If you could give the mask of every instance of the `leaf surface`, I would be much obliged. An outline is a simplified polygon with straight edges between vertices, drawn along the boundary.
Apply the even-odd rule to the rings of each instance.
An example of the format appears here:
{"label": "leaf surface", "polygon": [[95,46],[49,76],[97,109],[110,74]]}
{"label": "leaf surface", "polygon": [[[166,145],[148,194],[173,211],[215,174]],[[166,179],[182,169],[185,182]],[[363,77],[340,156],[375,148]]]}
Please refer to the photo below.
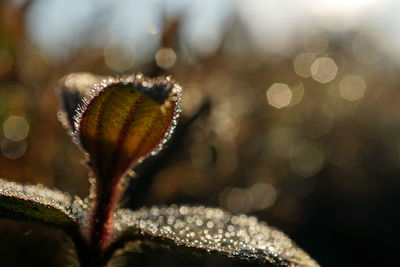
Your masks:
{"label": "leaf surface", "polygon": [[145,243],[149,240],[167,245],[176,249],[188,249],[192,252],[203,252],[237,258],[266,266],[320,266],[309,255],[302,250],[282,232],[259,221],[254,217],[250,217],[243,215],[233,215],[216,208],[208,208],[201,206],[195,207],[183,206],[179,207],[174,205],[169,207],[161,207],[143,208],[137,211],[123,210],[118,210],[115,216],[115,227],[120,231],[120,240],[140,240]]}
{"label": "leaf surface", "polygon": [[75,196],[75,198],[70,195],[56,190],[52,190],[38,185],[23,185],[1,179],[0,180],[0,217],[14,219],[40,222],[60,227],[66,230],[75,228],[78,229],[79,225],[79,220],[81,220],[84,213],[81,200]]}
{"label": "leaf surface", "polygon": [[116,78],[108,78],[94,88],[95,93],[83,108],[76,127],[79,140],[85,151],[89,153],[90,163],[98,179],[102,182],[109,181],[122,176],[133,164],[141,162],[148,155],[157,153],[170,136],[175,126],[179,111],[181,88],[167,78],[148,79],[139,75]]}

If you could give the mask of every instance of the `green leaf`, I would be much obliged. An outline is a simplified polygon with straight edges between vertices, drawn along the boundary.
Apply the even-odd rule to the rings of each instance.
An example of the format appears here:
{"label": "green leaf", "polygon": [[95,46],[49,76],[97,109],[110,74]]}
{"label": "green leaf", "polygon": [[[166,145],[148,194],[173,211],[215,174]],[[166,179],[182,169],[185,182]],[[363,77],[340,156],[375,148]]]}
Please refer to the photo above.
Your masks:
{"label": "green leaf", "polygon": [[175,126],[180,109],[181,88],[168,78],[149,79],[138,75],[118,78],[109,78],[94,87],[94,94],[83,108],[76,127],[78,139],[84,149],[89,154],[90,164],[98,180],[103,183],[112,181],[116,178],[122,177],[131,166],[140,162],[146,157],[157,153],[170,136]]}
{"label": "green leaf", "polygon": [[146,245],[150,242],[163,244],[173,249],[188,250],[194,253],[204,253],[237,258],[266,266],[320,266],[309,255],[302,250],[282,232],[259,221],[254,217],[250,217],[243,215],[233,215],[216,208],[180,206],[180,207],[174,205],[169,207],[161,207],[143,208],[137,211],[125,210],[121,209],[117,211],[114,219],[115,227],[120,233],[120,243],[130,240],[139,240]]}
{"label": "green leaf", "polygon": [[83,202],[77,197],[72,197],[71,195],[55,190],[48,189],[38,185],[23,185],[1,179],[0,180],[0,217],[20,220],[40,222],[63,228],[64,230],[77,229],[79,228],[79,222],[84,216]]}

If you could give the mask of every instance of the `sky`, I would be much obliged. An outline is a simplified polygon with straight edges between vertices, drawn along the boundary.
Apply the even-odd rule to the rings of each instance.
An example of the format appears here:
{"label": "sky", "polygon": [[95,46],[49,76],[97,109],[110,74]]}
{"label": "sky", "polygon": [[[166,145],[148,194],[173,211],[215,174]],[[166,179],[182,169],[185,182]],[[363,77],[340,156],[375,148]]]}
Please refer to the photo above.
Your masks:
{"label": "sky", "polygon": [[179,40],[190,52],[203,56],[211,55],[220,45],[224,33],[232,18],[240,19],[244,26],[246,36],[239,37],[250,43],[254,48],[267,53],[289,54],[301,37],[315,29],[338,35],[353,31],[367,32],[376,36],[382,44],[383,49],[397,58],[400,51],[400,36],[396,33],[400,32],[400,2],[392,0],[298,0],[265,1],[261,0],[192,0],[156,0],[142,1],[120,0],[36,0],[28,11],[27,18],[28,31],[31,38],[49,57],[56,60],[66,58],[74,51],[85,45],[104,48],[116,45],[135,55],[135,59],[138,63],[148,61],[159,47],[164,17],[171,18],[183,14],[184,21]]}

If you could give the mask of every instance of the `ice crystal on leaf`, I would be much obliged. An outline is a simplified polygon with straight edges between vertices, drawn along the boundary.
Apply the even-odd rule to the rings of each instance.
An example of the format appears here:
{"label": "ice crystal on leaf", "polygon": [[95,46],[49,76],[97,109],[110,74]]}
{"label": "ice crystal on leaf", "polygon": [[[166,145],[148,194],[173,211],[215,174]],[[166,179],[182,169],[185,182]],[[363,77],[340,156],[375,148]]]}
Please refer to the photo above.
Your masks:
{"label": "ice crystal on leaf", "polygon": [[37,221],[67,228],[74,227],[78,228],[83,212],[83,201],[78,197],[73,197],[66,193],[61,192],[57,190],[52,190],[39,185],[22,185],[4,180],[0,178],[0,214],[2,217]]}
{"label": "ice crystal on leaf", "polygon": [[115,227],[119,233],[121,239],[151,239],[160,241],[170,241],[178,247],[185,247],[210,253],[216,253],[231,257],[235,257],[261,263],[271,263],[278,266],[320,266],[312,259],[282,232],[259,221],[254,217],[250,217],[243,215],[233,215],[220,209],[201,206],[194,207],[173,205],[168,207],[162,207],[142,208],[137,211],[119,209],[115,215]]}

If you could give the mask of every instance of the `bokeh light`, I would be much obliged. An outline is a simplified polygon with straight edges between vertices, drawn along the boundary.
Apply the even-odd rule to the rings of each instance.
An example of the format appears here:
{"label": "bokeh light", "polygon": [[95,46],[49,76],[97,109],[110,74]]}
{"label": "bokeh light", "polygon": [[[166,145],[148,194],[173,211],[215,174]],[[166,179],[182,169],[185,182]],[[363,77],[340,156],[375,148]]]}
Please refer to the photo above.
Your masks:
{"label": "bokeh light", "polygon": [[324,52],[327,48],[329,43],[329,41],[325,33],[320,31],[310,31],[306,36],[304,40],[304,49],[310,53],[320,53]]}
{"label": "bokeh light", "polygon": [[11,140],[16,142],[20,141],[24,139],[28,136],[29,132],[30,129],[29,124],[24,117],[20,116],[11,116],[7,118],[7,119],[3,124],[3,128],[4,136]]}
{"label": "bokeh light", "polygon": [[221,43],[221,36],[219,32],[217,30],[213,29],[199,29],[195,32],[194,32],[190,40],[190,42],[191,48],[195,55],[202,57],[208,57],[213,55],[219,47]]}
{"label": "bokeh light", "polygon": [[352,101],[358,100],[364,96],[366,89],[366,84],[364,80],[361,76],[353,75],[346,75],[340,82],[339,88],[340,94],[340,96],[347,100]]}
{"label": "bokeh light", "polygon": [[275,188],[272,184],[266,183],[256,183],[249,188],[249,192],[250,192],[252,196],[253,202],[252,210],[260,210],[268,208],[274,205],[277,198],[277,192]]}
{"label": "bokeh light", "polygon": [[173,49],[169,48],[161,48],[156,52],[155,57],[156,63],[159,67],[167,69],[170,68],[175,65],[177,57]]}
{"label": "bokeh light", "polygon": [[278,195],[276,189],[272,184],[260,182],[254,184],[248,188],[229,187],[224,189],[219,195],[219,201],[221,206],[230,211],[234,213],[247,213],[251,211],[256,211],[266,209],[272,207],[275,203],[277,199]]}
{"label": "bokeh light", "polygon": [[2,155],[9,159],[14,160],[21,158],[26,153],[27,147],[27,142],[24,140],[16,142],[5,138],[0,141],[0,148]]}
{"label": "bokeh light", "polygon": [[291,90],[287,84],[279,83],[274,83],[266,92],[267,100],[270,105],[274,107],[279,109],[289,105],[292,98],[293,94]]}
{"label": "bokeh light", "polygon": [[295,59],[293,62],[294,67],[296,74],[302,77],[306,78],[311,77],[311,67],[316,58],[313,53],[300,53]]}
{"label": "bokeh light", "polygon": [[333,80],[336,76],[338,69],[338,68],[335,62],[332,58],[328,58],[322,57],[317,59],[312,63],[311,68],[312,78],[317,81],[321,83],[327,83]]}
{"label": "bokeh light", "polygon": [[303,99],[303,98],[305,91],[304,84],[301,82],[296,82],[291,86],[292,96],[289,106],[293,106],[299,104]]}
{"label": "bokeh light", "polygon": [[131,68],[135,65],[136,55],[135,48],[131,45],[127,43],[121,43],[113,43],[108,46],[104,49],[104,59],[107,66],[116,71],[121,72],[125,71]]}
{"label": "bokeh light", "polygon": [[234,213],[246,213],[250,211],[252,207],[253,203],[253,201],[252,194],[246,189],[238,188],[234,188],[228,187],[222,192],[221,193],[219,197],[221,206]]}
{"label": "bokeh light", "polygon": [[320,171],[324,163],[325,159],[325,154],[321,148],[315,143],[309,142],[303,142],[296,147],[292,150],[292,154],[290,160],[290,167],[293,172],[302,177],[306,178],[314,175]]}
{"label": "bokeh light", "polygon": [[359,61],[367,65],[371,65],[378,62],[382,56],[382,52],[380,46],[381,38],[378,34],[374,33],[360,33],[355,38],[352,43],[352,49],[354,57]]}
{"label": "bokeh light", "polygon": [[313,104],[306,107],[302,111],[299,115],[298,120],[300,121],[302,130],[303,130],[304,134],[312,138],[317,138],[322,136],[326,134],[331,130],[334,120],[334,115],[329,106],[322,104]]}
{"label": "bokeh light", "polygon": [[81,91],[85,90],[94,84],[99,83],[99,77],[91,74],[89,73],[80,72],[78,73],[72,73],[67,76],[65,80],[65,85],[70,88],[75,88]]}
{"label": "bokeh light", "polygon": [[195,113],[199,108],[201,104],[203,99],[203,95],[201,91],[197,88],[189,87],[187,87],[183,93],[182,98],[182,113],[188,116],[195,114]]}
{"label": "bokeh light", "polygon": [[271,129],[268,135],[268,152],[273,154],[278,157],[283,158],[289,158],[291,155],[291,151],[294,146],[298,142],[299,138],[298,132],[294,128],[286,127],[279,127]]}

